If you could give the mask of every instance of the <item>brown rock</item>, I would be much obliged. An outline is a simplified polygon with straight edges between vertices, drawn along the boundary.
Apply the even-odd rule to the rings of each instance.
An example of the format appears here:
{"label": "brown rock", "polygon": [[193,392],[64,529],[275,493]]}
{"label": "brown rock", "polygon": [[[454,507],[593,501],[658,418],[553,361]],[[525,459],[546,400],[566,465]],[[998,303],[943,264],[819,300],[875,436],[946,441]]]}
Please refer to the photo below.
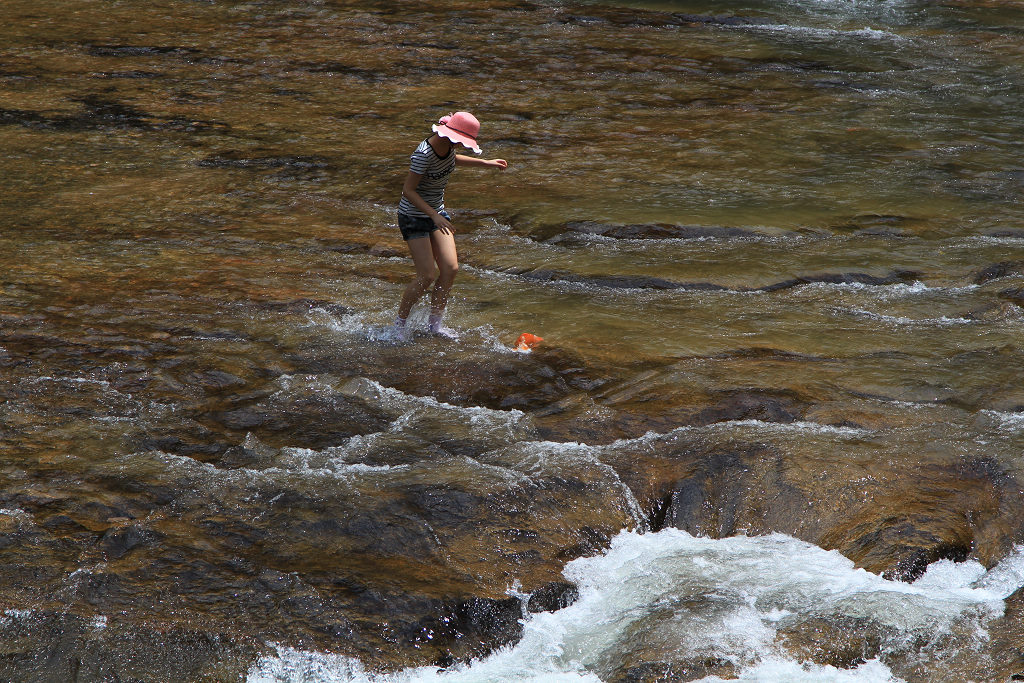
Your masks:
{"label": "brown rock", "polygon": [[95,619],[61,611],[39,611],[8,617],[0,634],[0,679],[10,681],[133,680],[158,680],[170,683],[186,683],[203,680],[241,680],[252,662],[265,646],[241,634],[212,633],[201,628],[162,627],[152,624],[120,621],[114,618]]}
{"label": "brown rock", "polygon": [[1024,272],[1024,261],[1004,261],[987,266],[975,272],[972,277],[973,284],[985,284],[994,280]]}
{"label": "brown rock", "polygon": [[562,581],[554,581],[541,586],[530,595],[526,609],[531,613],[556,611],[564,608],[575,602],[579,596],[579,591],[575,584]]}
{"label": "brown rock", "polygon": [[891,631],[867,618],[862,618],[837,615],[833,617],[816,616],[784,625],[779,628],[777,638],[794,657],[801,661],[811,661],[818,664],[844,669],[854,668],[867,661],[879,657],[886,638],[894,635]]}
{"label": "brown rock", "polygon": [[634,621],[625,630],[614,647],[598,654],[589,666],[602,680],[618,683],[671,683],[696,680],[714,675],[725,678],[734,678],[735,666],[724,659],[694,653],[701,650],[700,644],[680,642],[678,618],[681,609],[698,619],[710,616],[718,618],[722,605],[714,599],[702,597],[691,598],[649,612]]}
{"label": "brown rock", "polygon": [[717,538],[738,533],[784,532],[828,549],[836,549],[867,570],[903,580],[916,579],[933,560],[976,558],[990,566],[1011,550],[1007,539],[1024,536],[1024,521],[1018,511],[1024,506],[1024,497],[1014,479],[989,460],[973,460],[947,465],[931,464],[914,468],[912,478],[900,467],[876,467],[868,480],[859,475],[859,465],[837,466],[827,470],[808,469],[775,448],[753,444],[710,445],[698,436],[681,433],[638,452],[627,448],[607,454],[611,463],[636,494],[654,529],[670,526]]}
{"label": "brown rock", "polygon": [[712,676],[727,679],[735,678],[736,667],[728,661],[716,658],[694,658],[668,662],[660,661],[645,662],[631,666],[608,680],[614,683],[679,683],[698,680]]}
{"label": "brown rock", "polygon": [[1006,599],[1005,611],[1003,615],[989,624],[988,629],[990,639],[985,649],[989,657],[989,669],[983,673],[991,676],[991,680],[1024,680],[1024,589],[1019,589]]}

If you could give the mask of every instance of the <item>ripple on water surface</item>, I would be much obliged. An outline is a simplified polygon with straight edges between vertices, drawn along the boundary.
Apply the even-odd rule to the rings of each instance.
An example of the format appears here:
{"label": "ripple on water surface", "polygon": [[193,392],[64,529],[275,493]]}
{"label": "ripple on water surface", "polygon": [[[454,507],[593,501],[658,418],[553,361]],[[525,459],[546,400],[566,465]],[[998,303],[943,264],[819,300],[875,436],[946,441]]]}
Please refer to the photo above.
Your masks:
{"label": "ripple on water surface", "polygon": [[[0,239],[0,439],[10,448],[0,466],[4,650],[56,653],[48,660],[4,658],[12,681],[34,666],[67,679],[65,664],[122,679],[185,676],[222,666],[254,680],[615,680],[687,670],[710,680],[921,680],[945,671],[969,681],[1008,660],[1005,613],[1018,621],[1019,502],[1024,218],[1020,201],[1024,22],[1014,3],[820,0],[635,2],[202,3],[160,0],[143,12],[128,2],[7,0],[0,41],[0,139],[6,183]],[[463,107],[479,114],[485,155],[511,161],[503,174],[460,169],[448,190],[462,266],[446,319],[463,337],[451,343],[422,334],[424,306],[415,312],[409,341],[383,336],[413,270],[393,212],[410,151],[439,116]],[[581,585],[578,603],[525,621],[506,592],[563,586],[566,576]],[[705,539],[667,528],[673,524],[710,537],[783,528],[883,573],[925,576],[913,584],[879,579],[838,555],[782,535]],[[240,631],[257,643],[185,657],[188,643],[236,643]],[[509,349],[524,330],[546,338],[532,355]],[[267,641],[280,650],[248,666]]]}

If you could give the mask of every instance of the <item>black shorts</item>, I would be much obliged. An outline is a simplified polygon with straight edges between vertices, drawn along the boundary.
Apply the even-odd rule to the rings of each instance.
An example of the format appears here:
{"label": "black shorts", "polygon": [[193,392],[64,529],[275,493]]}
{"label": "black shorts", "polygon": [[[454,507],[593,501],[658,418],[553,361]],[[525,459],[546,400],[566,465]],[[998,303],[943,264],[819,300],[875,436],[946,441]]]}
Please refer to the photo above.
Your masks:
{"label": "black shorts", "polygon": [[[407,215],[408,214],[398,213],[398,223],[403,239],[407,241],[411,239],[426,237],[432,232],[439,229],[430,218]],[[443,209],[438,213],[451,221],[450,215]]]}

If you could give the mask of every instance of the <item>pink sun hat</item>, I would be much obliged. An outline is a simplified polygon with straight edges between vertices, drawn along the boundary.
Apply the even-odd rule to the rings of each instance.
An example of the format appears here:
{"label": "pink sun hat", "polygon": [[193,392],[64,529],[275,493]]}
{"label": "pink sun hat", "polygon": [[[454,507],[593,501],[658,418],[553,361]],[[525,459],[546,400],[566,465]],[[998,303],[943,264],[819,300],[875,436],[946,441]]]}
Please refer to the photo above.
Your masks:
{"label": "pink sun hat", "polygon": [[432,126],[432,130],[439,135],[457,143],[463,144],[477,154],[482,152],[477,143],[476,138],[479,132],[480,125],[478,120],[470,113],[461,111],[441,118],[438,123]]}

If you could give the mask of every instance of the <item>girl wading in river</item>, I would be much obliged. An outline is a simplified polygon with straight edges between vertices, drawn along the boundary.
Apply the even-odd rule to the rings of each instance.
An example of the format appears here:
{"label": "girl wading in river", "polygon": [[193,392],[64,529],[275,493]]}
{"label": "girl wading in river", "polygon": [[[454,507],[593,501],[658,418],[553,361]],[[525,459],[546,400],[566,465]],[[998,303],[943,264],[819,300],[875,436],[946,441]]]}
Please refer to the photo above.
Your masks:
{"label": "girl wading in river", "polygon": [[434,134],[419,144],[411,158],[410,168],[404,183],[398,211],[398,221],[402,236],[406,240],[416,268],[416,276],[403,293],[394,327],[399,338],[407,337],[406,321],[412,308],[431,285],[429,329],[432,333],[452,338],[458,338],[454,331],[441,324],[449,292],[458,269],[458,263],[452,218],[444,209],[444,191],[452,171],[458,166],[505,169],[508,163],[502,159],[484,160],[455,153],[457,144],[478,154],[482,153],[476,141],[480,125],[477,119],[469,112],[457,112],[441,118],[432,128]]}

